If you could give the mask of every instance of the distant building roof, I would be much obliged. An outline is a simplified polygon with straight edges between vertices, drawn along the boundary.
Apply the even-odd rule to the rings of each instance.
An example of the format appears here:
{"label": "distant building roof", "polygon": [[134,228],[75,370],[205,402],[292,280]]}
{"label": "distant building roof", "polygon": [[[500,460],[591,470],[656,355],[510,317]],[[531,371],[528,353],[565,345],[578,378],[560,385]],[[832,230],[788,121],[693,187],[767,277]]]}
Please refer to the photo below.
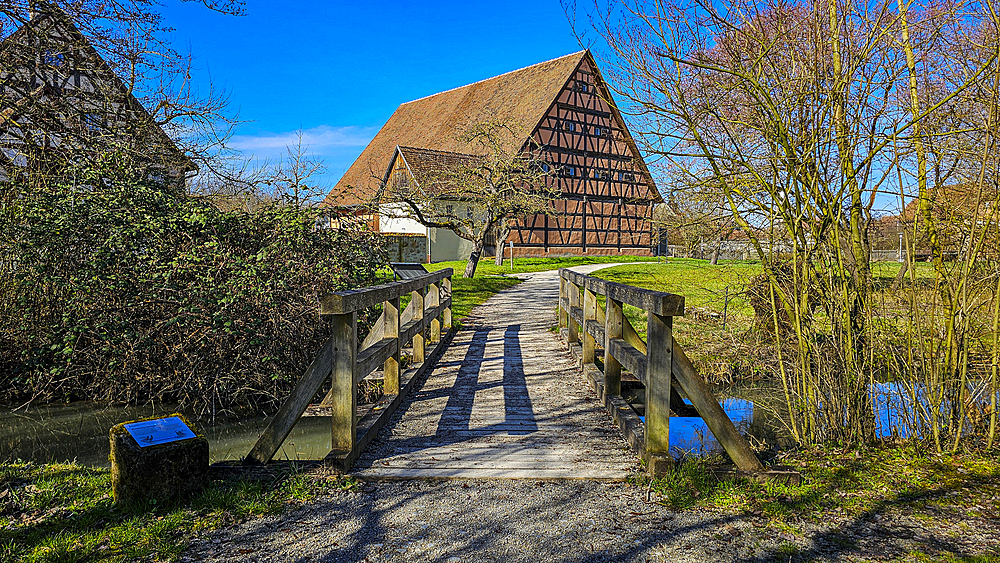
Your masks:
{"label": "distant building roof", "polygon": [[[523,144],[542,119],[585,56],[586,50],[575,53],[471,84],[401,104],[332,190],[325,203],[331,206],[350,206],[370,203],[375,197],[394,152],[400,146],[409,165],[432,158],[444,158],[443,154],[474,155],[481,151],[479,144],[462,142],[461,137],[468,125],[493,119],[500,119],[525,135],[524,139],[510,141]],[[514,152],[522,147],[507,147]]]}

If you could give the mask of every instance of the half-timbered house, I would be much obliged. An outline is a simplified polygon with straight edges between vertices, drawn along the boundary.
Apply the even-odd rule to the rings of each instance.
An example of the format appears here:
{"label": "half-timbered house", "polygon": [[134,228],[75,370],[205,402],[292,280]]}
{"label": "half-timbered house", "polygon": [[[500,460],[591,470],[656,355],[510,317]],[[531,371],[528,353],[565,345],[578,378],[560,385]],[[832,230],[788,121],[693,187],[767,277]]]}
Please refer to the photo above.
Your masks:
{"label": "half-timbered house", "polygon": [[71,163],[92,160],[110,151],[129,154],[147,176],[171,188],[183,190],[187,179],[198,168],[174,143],[69,18],[60,8],[47,2],[36,2],[30,19],[0,42],[0,181],[7,180],[27,170],[46,170]]}
{"label": "half-timbered house", "polygon": [[[325,203],[343,213],[363,217],[382,232],[427,232],[430,260],[464,259],[472,248],[453,234],[398,218],[398,203],[384,199],[386,182],[405,181],[405,174],[415,178],[413,168],[429,158],[460,158],[482,150],[462,140],[462,133],[473,124],[499,118],[527,136],[513,140],[523,150],[539,150],[549,172],[545,181],[562,196],[554,200],[552,213],[512,219],[507,241],[513,241],[516,256],[651,254],[655,251],[650,219],[653,206],[663,201],[590,52],[583,51],[400,105],[327,197]],[[463,202],[441,202],[459,207]]]}

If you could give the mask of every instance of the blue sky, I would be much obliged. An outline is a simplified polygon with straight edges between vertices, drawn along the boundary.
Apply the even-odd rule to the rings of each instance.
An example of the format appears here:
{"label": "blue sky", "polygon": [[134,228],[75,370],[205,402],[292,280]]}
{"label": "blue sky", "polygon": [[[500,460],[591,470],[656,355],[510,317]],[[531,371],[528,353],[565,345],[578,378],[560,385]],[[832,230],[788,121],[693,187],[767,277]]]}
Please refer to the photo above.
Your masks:
{"label": "blue sky", "polygon": [[259,158],[274,158],[284,153],[284,146],[295,142],[295,132],[301,129],[312,153],[324,159],[329,169],[323,180],[333,185],[399,104],[580,50],[559,0],[512,0],[501,2],[282,2],[267,0],[246,0],[246,16],[236,17],[214,13],[195,2],[168,4],[164,11],[169,25],[175,29],[172,40],[177,49],[194,53],[198,70],[196,82],[226,87],[242,121],[232,145]]}

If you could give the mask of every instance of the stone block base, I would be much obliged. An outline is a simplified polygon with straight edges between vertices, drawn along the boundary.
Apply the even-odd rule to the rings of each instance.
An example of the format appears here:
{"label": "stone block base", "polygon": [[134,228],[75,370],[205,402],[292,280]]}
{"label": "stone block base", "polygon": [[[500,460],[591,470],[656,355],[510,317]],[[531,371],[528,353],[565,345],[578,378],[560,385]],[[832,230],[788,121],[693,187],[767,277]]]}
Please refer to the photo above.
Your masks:
{"label": "stone block base", "polygon": [[201,490],[208,483],[209,463],[209,442],[182,415],[176,414],[195,433],[196,437],[174,442],[144,447],[140,446],[124,426],[129,423],[118,424],[110,430],[112,476],[112,496],[117,504],[142,505],[151,502],[162,503],[181,498]]}

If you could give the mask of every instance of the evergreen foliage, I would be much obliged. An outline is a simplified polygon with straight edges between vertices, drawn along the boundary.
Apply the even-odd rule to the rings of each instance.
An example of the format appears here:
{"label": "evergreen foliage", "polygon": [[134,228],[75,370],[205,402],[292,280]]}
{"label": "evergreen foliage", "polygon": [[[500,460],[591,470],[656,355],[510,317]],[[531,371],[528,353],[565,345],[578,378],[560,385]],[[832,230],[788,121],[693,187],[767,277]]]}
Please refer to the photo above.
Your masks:
{"label": "evergreen foliage", "polygon": [[202,411],[266,405],[284,398],[329,331],[318,315],[317,297],[323,293],[375,283],[384,264],[379,236],[366,230],[321,229],[321,210],[265,202],[250,210],[222,210],[206,200],[178,195],[136,175],[134,163],[121,155],[107,156],[88,170],[67,170],[60,183],[6,184],[0,196],[0,400],[66,401],[80,399],[133,403],[152,401],[178,402]]}

